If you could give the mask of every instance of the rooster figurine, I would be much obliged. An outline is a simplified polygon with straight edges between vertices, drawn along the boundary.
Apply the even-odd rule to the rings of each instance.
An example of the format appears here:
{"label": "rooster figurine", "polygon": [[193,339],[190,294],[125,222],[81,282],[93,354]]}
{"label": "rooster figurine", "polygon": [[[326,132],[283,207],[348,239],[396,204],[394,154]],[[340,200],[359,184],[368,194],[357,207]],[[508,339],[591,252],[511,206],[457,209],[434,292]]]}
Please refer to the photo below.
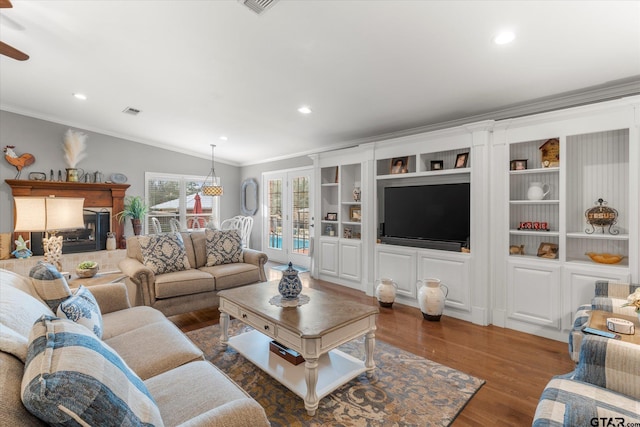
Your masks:
{"label": "rooster figurine", "polygon": [[8,145],[4,147],[5,157],[8,163],[9,163],[17,168],[18,172],[15,179],[19,179],[22,170],[25,166],[29,166],[35,162],[35,158],[32,154],[26,153],[19,156],[12,150],[16,146]]}

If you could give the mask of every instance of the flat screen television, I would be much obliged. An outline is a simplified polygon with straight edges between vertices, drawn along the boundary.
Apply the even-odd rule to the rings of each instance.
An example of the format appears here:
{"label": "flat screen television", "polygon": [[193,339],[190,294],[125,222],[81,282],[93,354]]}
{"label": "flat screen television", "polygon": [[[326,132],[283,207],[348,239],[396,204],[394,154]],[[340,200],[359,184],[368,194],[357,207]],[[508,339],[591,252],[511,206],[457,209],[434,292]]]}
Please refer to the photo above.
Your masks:
{"label": "flat screen television", "polygon": [[459,251],[462,245],[468,240],[470,233],[470,183],[456,183],[452,184],[422,185],[418,186],[386,187],[384,191],[384,220],[381,239],[384,243],[448,250]]}

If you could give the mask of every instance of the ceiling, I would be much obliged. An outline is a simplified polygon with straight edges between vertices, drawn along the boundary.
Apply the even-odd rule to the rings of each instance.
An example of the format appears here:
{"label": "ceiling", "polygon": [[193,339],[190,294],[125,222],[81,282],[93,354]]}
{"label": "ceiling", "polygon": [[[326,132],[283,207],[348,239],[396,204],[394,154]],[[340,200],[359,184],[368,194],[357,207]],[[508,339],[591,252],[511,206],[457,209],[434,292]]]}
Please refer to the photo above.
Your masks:
{"label": "ceiling", "polygon": [[[479,115],[541,98],[640,79],[640,1],[363,1],[281,0],[259,16],[236,0],[124,1],[13,1],[13,9],[1,9],[0,39],[30,55],[28,62],[0,57],[0,109],[209,158],[213,142],[217,159],[241,166],[351,145],[386,134]],[[492,43],[493,36],[502,29],[512,29],[517,34],[514,43],[500,46]],[[304,116],[296,110],[308,104],[314,112]],[[128,106],[142,111],[136,116],[121,112]],[[73,92],[87,95],[85,102],[72,97]]]}

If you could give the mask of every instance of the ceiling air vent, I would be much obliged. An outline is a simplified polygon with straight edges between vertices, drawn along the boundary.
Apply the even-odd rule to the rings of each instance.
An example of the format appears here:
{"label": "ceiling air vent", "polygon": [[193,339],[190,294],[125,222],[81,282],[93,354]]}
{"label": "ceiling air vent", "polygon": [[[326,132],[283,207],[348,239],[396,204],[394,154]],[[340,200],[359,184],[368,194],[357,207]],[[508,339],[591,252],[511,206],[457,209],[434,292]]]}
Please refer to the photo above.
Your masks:
{"label": "ceiling air vent", "polygon": [[259,15],[274,5],[278,0],[237,0],[242,4],[243,4],[248,8],[254,12]]}
{"label": "ceiling air vent", "polygon": [[123,110],[123,113],[133,115],[137,115],[142,111],[140,110],[132,107],[128,107]]}

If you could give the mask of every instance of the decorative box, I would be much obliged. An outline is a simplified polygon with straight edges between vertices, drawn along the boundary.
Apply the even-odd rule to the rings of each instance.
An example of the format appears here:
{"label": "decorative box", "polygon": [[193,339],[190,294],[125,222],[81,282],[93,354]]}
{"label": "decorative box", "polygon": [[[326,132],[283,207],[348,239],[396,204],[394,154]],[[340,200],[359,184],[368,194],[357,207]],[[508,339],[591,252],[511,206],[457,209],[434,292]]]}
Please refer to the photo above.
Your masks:
{"label": "decorative box", "polygon": [[284,346],[276,341],[270,341],[270,351],[276,354],[286,360],[291,364],[298,365],[306,360],[297,352]]}

